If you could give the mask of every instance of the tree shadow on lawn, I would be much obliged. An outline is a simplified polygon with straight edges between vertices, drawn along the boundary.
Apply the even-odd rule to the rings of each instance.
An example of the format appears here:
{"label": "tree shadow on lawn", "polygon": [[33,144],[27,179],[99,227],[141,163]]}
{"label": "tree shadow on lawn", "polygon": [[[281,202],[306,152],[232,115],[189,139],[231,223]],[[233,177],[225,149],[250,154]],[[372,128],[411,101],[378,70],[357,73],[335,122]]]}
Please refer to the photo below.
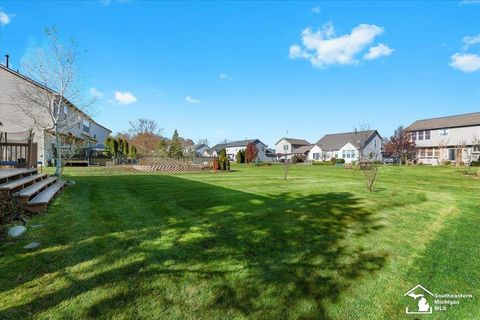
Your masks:
{"label": "tree shadow on lawn", "polygon": [[[253,318],[290,318],[294,312],[297,317],[328,319],[326,304],[337,301],[340,293],[352,286],[359,277],[382,268],[386,261],[386,253],[362,247],[359,240],[382,227],[374,214],[365,208],[362,201],[349,192],[330,193],[298,196],[287,193],[266,197],[172,176],[128,176],[115,177],[87,177],[91,183],[108,188],[109,184],[124,185],[130,196],[118,197],[119,204],[115,207],[107,206],[98,208],[97,216],[108,213],[105,223],[118,218],[118,225],[107,224],[108,233],[98,226],[102,221],[96,220],[90,239],[74,239],[62,250],[19,257],[6,267],[13,268],[41,261],[44,265],[37,266],[31,273],[23,273],[20,280],[2,282],[0,295],[6,291],[48,273],[59,271],[68,279],[68,286],[0,311],[0,318],[19,318],[45,311],[65,301],[97,288],[121,286],[126,287],[108,298],[98,300],[81,313],[91,317],[137,312],[135,304],[150,295],[155,309],[149,311],[152,317],[174,306],[185,312],[182,317],[209,314],[216,311]],[[64,269],[94,259],[98,260],[95,265],[110,266],[139,254],[141,259],[107,269],[90,277],[75,278]],[[206,282],[210,295],[202,302],[195,305],[189,304],[185,286]],[[128,206],[134,198],[139,221],[131,224],[125,215],[133,214]],[[67,189],[62,200],[75,201],[75,193],[80,190]],[[177,292],[178,299],[164,294],[165,290],[172,289]],[[119,192],[105,190],[105,198]],[[77,187],[81,188],[83,178],[78,178]],[[63,256],[73,257],[56,261]],[[306,302],[310,308],[301,308]],[[167,282],[172,288],[166,288]]]}

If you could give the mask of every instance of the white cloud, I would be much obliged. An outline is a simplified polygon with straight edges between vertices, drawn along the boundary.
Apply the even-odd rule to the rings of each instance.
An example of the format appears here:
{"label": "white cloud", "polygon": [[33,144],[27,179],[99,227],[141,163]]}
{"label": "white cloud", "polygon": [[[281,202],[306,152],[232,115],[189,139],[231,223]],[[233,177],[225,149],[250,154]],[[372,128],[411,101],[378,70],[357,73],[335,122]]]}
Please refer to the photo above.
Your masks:
{"label": "white cloud", "polygon": [[318,6],[317,6],[311,9],[311,11],[312,13],[319,14],[321,13],[321,8]]}
{"label": "white cloud", "polygon": [[461,53],[456,53],[451,56],[451,59],[450,66],[463,72],[468,73],[473,72],[480,71],[480,56],[475,54]]}
{"label": "white cloud", "polygon": [[220,79],[225,80],[233,80],[233,77],[227,74],[223,73],[222,73],[219,75]]}
{"label": "white cloud", "polygon": [[5,11],[0,11],[0,25],[6,25],[10,23],[11,21],[11,16],[13,15],[10,15],[4,12]]}
{"label": "white cloud", "polygon": [[89,92],[92,96],[96,98],[100,98],[103,97],[103,93],[97,90],[97,89],[93,87],[91,88],[90,88]]}
{"label": "white cloud", "polygon": [[468,50],[470,46],[477,45],[475,44],[480,44],[480,34],[479,34],[475,36],[465,36],[463,39],[463,41],[465,44],[463,48],[464,50]]}
{"label": "white cloud", "polygon": [[137,99],[132,93],[128,92],[124,92],[116,91],[114,94],[114,98],[117,103],[122,104],[129,104],[133,103],[137,101]]}
{"label": "white cloud", "polygon": [[106,7],[107,7],[111,4],[112,0],[100,0],[100,2],[99,0],[100,4]]}
{"label": "white cloud", "polygon": [[389,56],[394,50],[383,44],[378,44],[380,45],[374,46],[369,48],[369,51],[365,54],[364,54],[363,58],[367,60],[373,60],[383,56]]}
{"label": "white cloud", "polygon": [[310,61],[313,66],[323,68],[333,65],[347,65],[356,64],[360,61],[358,55],[378,36],[384,32],[383,28],[375,25],[365,24],[361,24],[352,29],[350,33],[338,36],[336,36],[333,23],[329,22],[320,29],[314,32],[311,28],[305,29],[301,34],[303,47],[296,44],[291,46],[289,50],[289,57],[293,59],[298,58],[302,58]]}
{"label": "white cloud", "polygon": [[188,103],[192,103],[195,104],[200,103],[200,100],[199,99],[195,99],[190,96],[186,96],[188,97],[185,97],[185,99]]}

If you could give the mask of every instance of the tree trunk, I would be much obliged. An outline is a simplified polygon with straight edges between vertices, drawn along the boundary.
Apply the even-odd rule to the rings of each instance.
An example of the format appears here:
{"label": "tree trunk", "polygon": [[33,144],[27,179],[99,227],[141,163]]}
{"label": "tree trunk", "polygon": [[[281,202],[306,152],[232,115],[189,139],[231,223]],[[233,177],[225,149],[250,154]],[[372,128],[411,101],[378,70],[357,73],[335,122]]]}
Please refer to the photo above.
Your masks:
{"label": "tree trunk", "polygon": [[57,151],[56,159],[56,163],[55,176],[57,176],[61,181],[62,168],[62,164],[61,145],[60,136],[58,132],[56,132],[55,135],[55,147]]}

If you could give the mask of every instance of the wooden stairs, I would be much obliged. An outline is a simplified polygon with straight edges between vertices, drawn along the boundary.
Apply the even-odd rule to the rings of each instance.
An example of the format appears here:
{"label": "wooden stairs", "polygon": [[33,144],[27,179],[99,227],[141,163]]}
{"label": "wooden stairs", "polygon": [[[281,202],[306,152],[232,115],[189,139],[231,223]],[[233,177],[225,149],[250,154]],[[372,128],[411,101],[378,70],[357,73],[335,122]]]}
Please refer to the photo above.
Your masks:
{"label": "wooden stairs", "polygon": [[25,207],[28,211],[38,213],[45,211],[49,202],[53,199],[55,195],[62,191],[65,185],[65,181],[60,181],[55,177],[50,177],[45,174],[39,174],[37,169],[0,169],[0,192],[6,192],[16,196],[19,204]]}

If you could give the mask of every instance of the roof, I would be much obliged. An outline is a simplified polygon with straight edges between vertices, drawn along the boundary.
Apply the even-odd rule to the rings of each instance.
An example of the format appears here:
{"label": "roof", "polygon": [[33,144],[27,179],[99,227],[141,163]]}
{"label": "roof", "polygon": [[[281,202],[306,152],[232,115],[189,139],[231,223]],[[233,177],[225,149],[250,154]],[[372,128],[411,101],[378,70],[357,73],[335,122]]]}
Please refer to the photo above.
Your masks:
{"label": "roof", "polygon": [[246,146],[251,143],[258,144],[256,143],[261,143],[265,145],[265,144],[258,139],[251,139],[247,140],[244,140],[234,141],[222,144],[218,144],[212,147],[213,150],[218,151],[219,151],[225,148],[238,147],[242,147]]}
{"label": "roof", "polygon": [[309,151],[311,150],[311,149],[314,145],[310,144],[312,145],[303,146],[299,146],[301,147],[295,148],[293,149],[292,153],[299,153],[304,154]]}
{"label": "roof", "polygon": [[294,145],[302,145],[307,146],[305,145],[310,145],[310,142],[307,141],[302,139],[289,138],[283,137],[285,138],[281,138],[276,144],[278,144],[281,140],[285,140],[291,144]]}
{"label": "roof", "polygon": [[366,140],[366,144],[370,141],[375,134],[380,136],[376,130],[368,130],[366,131],[351,132],[332,134],[328,134],[322,137],[316,144],[317,145],[324,150],[338,150],[342,148],[345,144],[350,143],[358,148],[358,142],[355,141],[355,135],[361,134],[365,134],[368,138]]}
{"label": "roof", "polygon": [[209,147],[205,144],[193,144],[195,145],[190,145],[184,148],[190,150],[194,150],[198,151],[200,149],[205,147],[207,148]]}
{"label": "roof", "polygon": [[[7,71],[16,76],[37,86],[41,88],[54,94],[58,94],[58,93],[37,81],[26,76],[17,71],[15,71],[1,64],[0,65],[0,69]],[[102,127],[107,130],[111,133],[112,131],[104,126],[98,123],[84,112],[77,107],[70,101],[67,98],[63,97],[63,100],[69,105],[76,111],[82,114],[88,120]]]}
{"label": "roof", "polygon": [[428,119],[418,120],[405,129],[409,131],[431,129],[435,129],[457,127],[472,126],[476,125],[480,125],[480,112],[474,112],[476,113],[471,113],[449,116]]}

